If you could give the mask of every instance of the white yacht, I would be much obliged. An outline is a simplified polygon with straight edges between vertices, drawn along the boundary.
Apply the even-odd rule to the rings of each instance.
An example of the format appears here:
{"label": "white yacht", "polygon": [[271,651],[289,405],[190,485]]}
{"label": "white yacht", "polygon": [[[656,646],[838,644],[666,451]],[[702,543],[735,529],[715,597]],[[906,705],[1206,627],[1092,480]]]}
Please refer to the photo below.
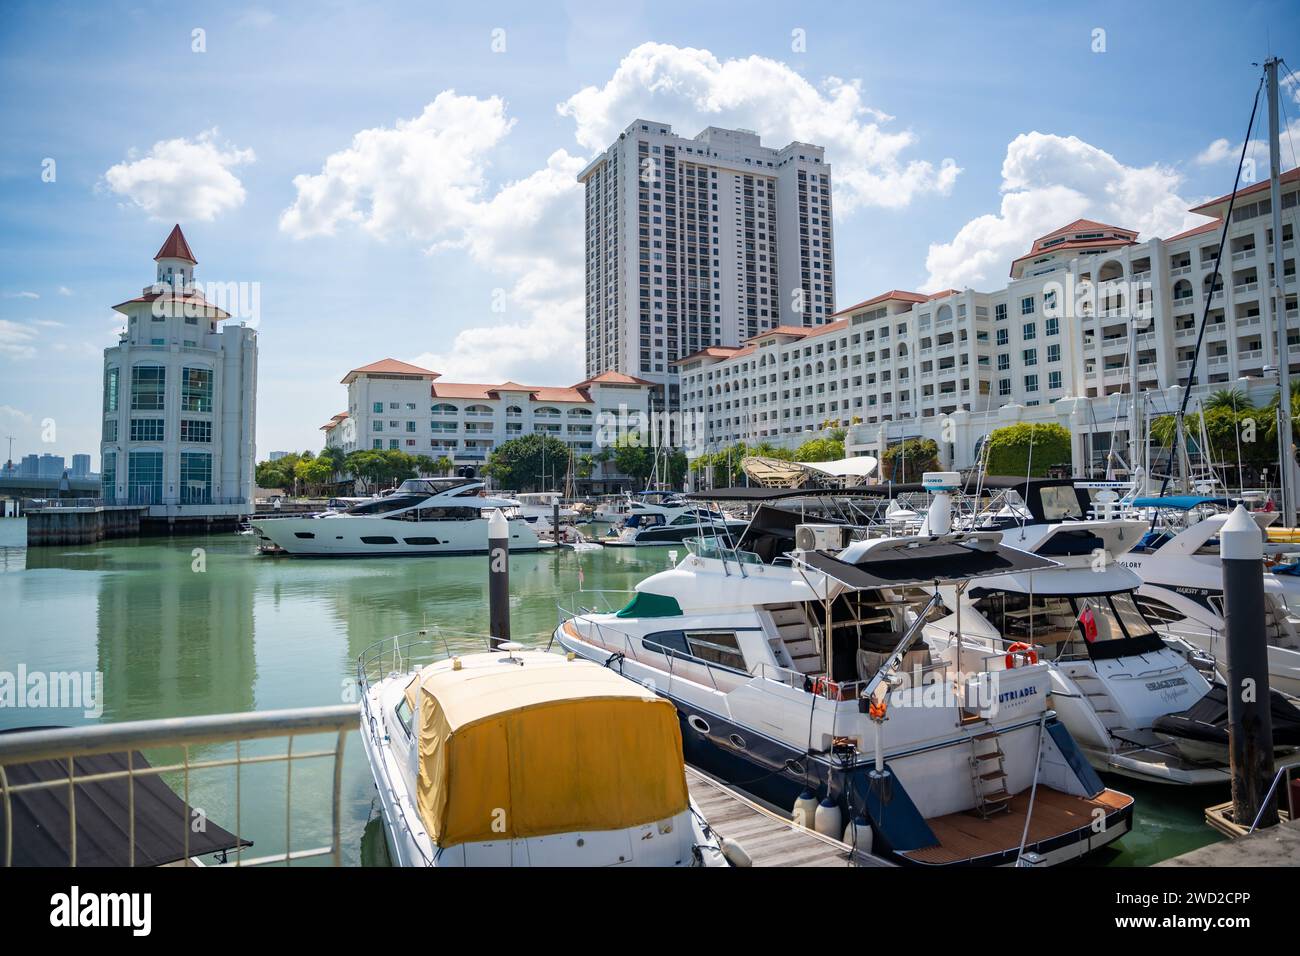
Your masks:
{"label": "white yacht", "polygon": [[[677,705],[687,761],[777,807],[787,808],[820,831],[906,864],[1054,864],[1081,856],[1119,838],[1131,825],[1132,798],[1105,787],[1047,703],[1052,681],[1047,664],[1018,659],[1009,667],[1007,646],[928,648],[920,631],[939,599],[916,593],[919,587],[1051,566],[1050,561],[1000,545],[998,532],[847,541],[847,527],[797,525],[799,515],[762,505],[735,550],[706,537],[688,542],[689,556],[675,567],[642,580],[627,605],[618,611],[569,610],[554,637],[562,647],[643,683]],[[916,599],[928,603],[909,619],[908,612]]]}
{"label": "white yacht", "polygon": [[725,866],[724,846],[690,799],[675,711],[668,702],[600,665],[506,643],[486,652],[451,656],[419,667],[411,659],[427,655],[435,635],[424,630],[378,643],[362,655],[357,666],[362,699],[362,741],[378,792],[390,860],[398,866]]}
{"label": "white yacht", "polygon": [[[1144,527],[1150,529],[1136,547],[1119,559],[1141,577],[1138,602],[1160,630],[1188,642],[1221,663],[1226,661],[1222,573],[1217,536],[1229,515],[1217,509],[1222,499],[1190,496],[1169,496],[1161,498],[1138,498],[1132,506],[1156,512],[1154,526],[1150,520]],[[1265,571],[1265,618],[1271,688],[1293,696],[1300,696],[1300,578],[1291,564],[1280,563]],[[1278,516],[1276,512],[1251,512],[1263,535]],[[1162,512],[1181,512],[1181,521],[1163,522]],[[1215,510],[1202,517],[1206,508]]]}
{"label": "white yacht", "polygon": [[[949,646],[960,633],[964,646],[995,647],[1012,640],[1011,647],[1045,661],[1050,667],[1052,706],[1095,768],[1155,782],[1188,784],[1223,782],[1227,767],[1215,761],[1191,760],[1155,728],[1161,718],[1177,715],[1198,703],[1212,687],[1186,655],[1168,646],[1142,612],[1134,596],[1142,580],[1117,560],[1142,538],[1146,525],[1136,520],[1075,518],[1092,510],[1091,489],[1068,480],[1014,479],[1018,489],[1014,506],[992,502],[992,521],[1002,523],[1002,544],[1055,561],[1054,567],[983,578],[970,587],[948,586],[939,589],[946,613],[926,624],[925,638],[933,646]],[[994,488],[1014,480],[994,479]],[[983,525],[989,519],[976,516],[973,523]]]}
{"label": "white yacht", "polygon": [[577,519],[577,514],[572,508],[563,504],[563,495],[559,492],[522,492],[513,495],[513,499],[517,504],[517,513],[538,531],[551,531],[555,512],[555,506],[559,505],[559,515],[562,523],[573,524]]}
{"label": "white yacht", "polygon": [[392,493],[340,511],[301,516],[255,518],[250,522],[256,534],[279,551],[292,555],[342,557],[412,555],[446,555],[486,553],[488,546],[488,513],[500,507],[509,519],[511,552],[531,551],[554,546],[540,540],[528,523],[516,514],[514,500],[485,497],[483,481],[461,478],[429,479],[407,479]]}

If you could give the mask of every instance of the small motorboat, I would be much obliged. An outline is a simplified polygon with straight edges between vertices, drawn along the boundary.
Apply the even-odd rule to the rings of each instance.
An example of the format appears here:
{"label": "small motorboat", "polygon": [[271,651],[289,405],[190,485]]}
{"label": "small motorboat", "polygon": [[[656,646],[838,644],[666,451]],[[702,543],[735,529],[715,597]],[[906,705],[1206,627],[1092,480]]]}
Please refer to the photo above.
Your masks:
{"label": "small motorboat", "polygon": [[[1229,761],[1228,706],[1228,690],[1226,684],[1216,682],[1206,694],[1186,710],[1157,718],[1152,726],[1158,736],[1173,743],[1184,757],[1194,761],[1227,765]],[[1270,698],[1270,712],[1275,756],[1281,758],[1297,755],[1295,760],[1283,759],[1282,763],[1300,762],[1300,709],[1286,695],[1274,690]]]}
{"label": "small motorboat", "polygon": [[390,859],[399,866],[726,866],[731,855],[689,796],[676,710],[672,703],[600,664],[504,643],[483,653],[458,654],[418,667],[411,660],[430,650],[433,629],[421,630],[410,640],[387,639],[362,655],[357,672],[362,694],[362,741],[378,792]]}

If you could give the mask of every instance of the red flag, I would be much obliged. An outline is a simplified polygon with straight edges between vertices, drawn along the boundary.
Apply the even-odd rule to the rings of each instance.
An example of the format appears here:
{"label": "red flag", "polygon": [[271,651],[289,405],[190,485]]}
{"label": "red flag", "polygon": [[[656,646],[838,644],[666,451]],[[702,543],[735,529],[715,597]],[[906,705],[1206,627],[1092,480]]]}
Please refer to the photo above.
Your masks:
{"label": "red flag", "polygon": [[1098,636],[1098,631],[1097,624],[1092,609],[1088,605],[1080,614],[1078,620],[1082,625],[1085,638],[1089,643],[1094,642]]}

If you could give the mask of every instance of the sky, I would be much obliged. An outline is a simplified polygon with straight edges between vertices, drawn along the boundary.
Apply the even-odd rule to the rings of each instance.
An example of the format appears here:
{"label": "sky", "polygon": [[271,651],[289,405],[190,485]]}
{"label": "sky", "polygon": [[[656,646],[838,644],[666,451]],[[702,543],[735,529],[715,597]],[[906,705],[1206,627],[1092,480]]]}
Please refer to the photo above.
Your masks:
{"label": "sky", "polygon": [[[382,3],[5,3],[0,5],[0,456],[41,453],[98,455],[103,349],[115,343],[123,318],[110,309],[153,280],[153,255],[178,221],[197,257],[200,282],[239,283],[259,339],[258,452],[321,448],[320,425],[346,406],[345,372],[385,357],[418,363],[453,381],[570,385],[584,378],[582,189],[575,175],[636,117],[667,121],[687,137],[710,125],[755,129],[771,147],[799,140],[825,146],[833,177],[837,301],[841,308],[889,289],[998,288],[1035,237],[1082,216],[1164,237],[1205,221],[1186,209],[1229,190],[1265,56],[1300,64],[1300,3],[1278,2],[1029,4],[887,3]],[[1300,83],[1286,75],[1283,163],[1300,151]],[[1258,126],[1247,151],[1267,176],[1266,126]]]}

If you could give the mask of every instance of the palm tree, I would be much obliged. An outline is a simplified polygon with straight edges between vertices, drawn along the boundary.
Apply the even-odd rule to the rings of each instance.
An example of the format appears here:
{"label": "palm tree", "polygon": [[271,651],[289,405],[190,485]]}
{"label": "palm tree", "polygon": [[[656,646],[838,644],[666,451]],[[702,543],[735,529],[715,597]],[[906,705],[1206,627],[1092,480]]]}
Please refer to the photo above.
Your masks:
{"label": "palm tree", "polygon": [[1255,407],[1246,395],[1241,390],[1234,388],[1216,390],[1201,404],[1206,411],[1221,409],[1225,409],[1241,413],[1254,411]]}

